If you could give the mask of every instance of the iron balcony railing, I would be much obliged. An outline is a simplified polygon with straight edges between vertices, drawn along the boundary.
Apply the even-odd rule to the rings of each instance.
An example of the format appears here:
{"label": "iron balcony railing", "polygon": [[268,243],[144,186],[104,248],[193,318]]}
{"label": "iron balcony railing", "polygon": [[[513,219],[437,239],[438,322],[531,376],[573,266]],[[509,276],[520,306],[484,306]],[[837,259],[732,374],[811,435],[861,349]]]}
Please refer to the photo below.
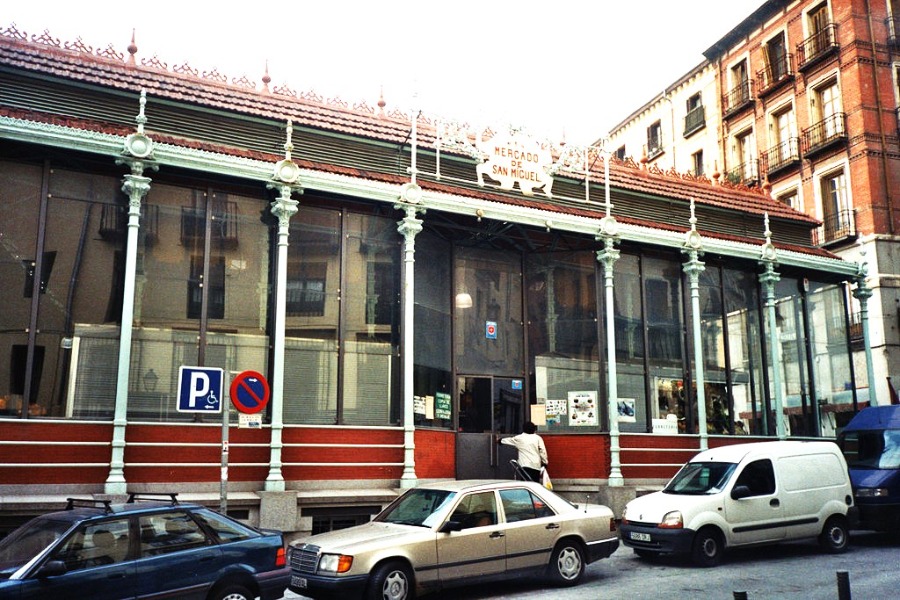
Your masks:
{"label": "iron balcony railing", "polygon": [[751,160],[737,166],[733,169],[727,172],[726,177],[729,182],[733,184],[753,185],[759,182],[759,161],[755,160]]}
{"label": "iron balcony railing", "polygon": [[705,107],[701,105],[689,110],[684,119],[684,137],[687,137],[693,133],[705,127]]}
{"label": "iron balcony railing", "polygon": [[797,47],[798,69],[801,71],[811,66],[832,53],[836,53],[839,47],[837,40],[837,25],[832,23],[827,25],[799,44]]}
{"label": "iron balcony railing", "polygon": [[727,116],[736,112],[748,105],[753,101],[752,88],[752,83],[749,79],[739,83],[723,96],[723,115]]}
{"label": "iron balcony railing", "polygon": [[761,96],[778,88],[779,84],[790,81],[794,78],[793,63],[793,54],[787,53],[774,60],[770,60],[770,64],[763,69],[757,72],[757,94]]}
{"label": "iron balcony railing", "polygon": [[851,209],[843,209],[827,215],[823,218],[823,223],[821,227],[815,231],[814,242],[816,246],[824,246],[841,241],[857,237],[857,232],[855,222],[855,212]]}
{"label": "iron balcony railing", "polygon": [[800,163],[799,138],[795,137],[791,137],[766,151],[763,155],[764,171],[770,176],[782,170]]}
{"label": "iron balcony railing", "polygon": [[807,157],[833,146],[847,141],[847,137],[844,113],[834,113],[821,121],[802,131],[801,148],[803,155]]}
{"label": "iron balcony railing", "polygon": [[900,16],[893,16],[895,17],[885,19],[885,24],[888,31],[888,45],[895,50],[900,49]]}

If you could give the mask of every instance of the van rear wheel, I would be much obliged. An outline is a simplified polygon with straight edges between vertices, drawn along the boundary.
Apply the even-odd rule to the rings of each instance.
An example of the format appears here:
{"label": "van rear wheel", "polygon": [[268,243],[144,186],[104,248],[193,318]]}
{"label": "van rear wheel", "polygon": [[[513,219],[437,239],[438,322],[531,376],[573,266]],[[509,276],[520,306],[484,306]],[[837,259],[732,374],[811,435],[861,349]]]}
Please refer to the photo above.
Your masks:
{"label": "van rear wheel", "polygon": [[819,537],[819,543],[823,550],[830,553],[840,553],[846,551],[849,544],[849,532],[846,520],[840,516],[832,516],[827,520]]}
{"label": "van rear wheel", "polygon": [[693,542],[691,557],[694,564],[703,567],[713,567],[717,565],[721,562],[724,551],[724,539],[719,531],[711,526],[700,530],[696,535]]}

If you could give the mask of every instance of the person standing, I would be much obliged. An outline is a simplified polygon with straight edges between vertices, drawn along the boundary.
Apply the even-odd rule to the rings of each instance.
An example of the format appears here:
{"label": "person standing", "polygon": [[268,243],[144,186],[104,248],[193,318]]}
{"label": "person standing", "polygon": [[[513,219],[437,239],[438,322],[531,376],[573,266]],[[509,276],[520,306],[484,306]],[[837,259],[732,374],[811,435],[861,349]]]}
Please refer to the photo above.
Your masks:
{"label": "person standing", "polygon": [[548,455],[542,438],[536,433],[537,429],[536,425],[530,421],[526,421],[523,426],[523,432],[515,436],[497,439],[498,443],[513,446],[518,449],[518,462],[523,471],[535,482],[541,483],[541,467],[548,465]]}

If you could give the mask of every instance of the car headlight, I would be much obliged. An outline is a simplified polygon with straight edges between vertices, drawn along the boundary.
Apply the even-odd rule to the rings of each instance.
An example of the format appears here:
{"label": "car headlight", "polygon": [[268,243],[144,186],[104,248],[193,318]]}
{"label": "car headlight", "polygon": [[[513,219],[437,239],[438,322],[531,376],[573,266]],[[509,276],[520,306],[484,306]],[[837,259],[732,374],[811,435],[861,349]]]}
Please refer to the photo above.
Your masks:
{"label": "car headlight", "polygon": [[659,526],[661,528],[670,528],[674,529],[679,528],[683,528],[683,518],[681,512],[676,510],[665,514]]}
{"label": "car headlight", "polygon": [[322,554],[319,560],[318,567],[318,571],[324,571],[336,573],[344,573],[350,570],[354,558],[351,556],[339,554]]}
{"label": "car headlight", "polygon": [[855,493],[856,497],[864,497],[868,498],[875,497],[886,497],[890,494],[886,488],[858,488]]}

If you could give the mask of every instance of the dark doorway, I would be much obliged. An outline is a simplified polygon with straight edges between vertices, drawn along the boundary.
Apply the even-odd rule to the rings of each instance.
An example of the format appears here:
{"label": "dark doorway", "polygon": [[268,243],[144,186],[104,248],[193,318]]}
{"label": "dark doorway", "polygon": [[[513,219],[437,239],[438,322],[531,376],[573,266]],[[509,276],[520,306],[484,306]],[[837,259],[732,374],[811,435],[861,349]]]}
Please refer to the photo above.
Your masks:
{"label": "dark doorway", "polygon": [[457,443],[457,479],[513,479],[513,469],[509,461],[517,457],[515,449],[509,446],[501,446],[496,443],[495,436],[501,434],[506,435],[520,433],[524,415],[522,380],[518,379],[484,376],[459,376],[457,380],[457,389],[459,424]]}

